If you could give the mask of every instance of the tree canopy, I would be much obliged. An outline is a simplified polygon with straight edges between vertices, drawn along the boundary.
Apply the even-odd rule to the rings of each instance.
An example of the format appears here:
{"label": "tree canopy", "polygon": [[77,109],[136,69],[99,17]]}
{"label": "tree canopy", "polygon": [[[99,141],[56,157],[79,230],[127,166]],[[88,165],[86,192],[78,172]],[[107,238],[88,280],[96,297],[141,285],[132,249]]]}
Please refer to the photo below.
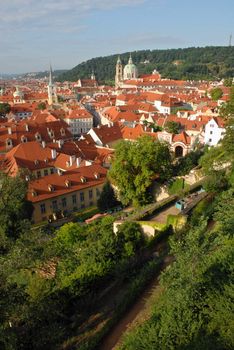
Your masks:
{"label": "tree canopy", "polygon": [[5,116],[7,114],[11,111],[11,106],[7,103],[0,103],[0,114],[1,116]]}
{"label": "tree canopy", "polygon": [[32,211],[32,206],[26,201],[27,183],[21,176],[11,177],[3,173],[0,173],[0,214],[1,230],[9,237],[14,238],[18,237],[24,226],[28,223],[31,217]]}
{"label": "tree canopy", "polygon": [[115,207],[119,204],[120,204],[116,197],[115,193],[109,181],[107,181],[104,185],[101,193],[99,198],[97,202],[98,209],[102,212],[109,210]]}
{"label": "tree canopy", "polygon": [[215,88],[213,88],[210,92],[210,93],[212,100],[216,101],[220,99],[223,95],[223,92],[221,88],[217,87]]}
{"label": "tree canopy", "polygon": [[135,205],[146,203],[149,199],[149,194],[148,190],[156,177],[162,181],[168,179],[171,175],[171,154],[168,145],[165,143],[153,140],[150,136],[145,136],[140,138],[136,142],[126,141],[122,141],[117,145],[114,159],[109,174],[110,179],[117,188],[119,192],[120,199],[125,205],[131,202]]}
{"label": "tree canopy", "polygon": [[[234,55],[234,47],[191,47],[191,48],[160,50],[147,50],[135,51],[131,53],[134,62],[138,68],[139,74],[151,74],[155,68],[160,72],[163,78],[194,80],[199,80],[203,79],[210,80],[234,77],[234,66],[232,58]],[[68,71],[58,77],[58,80],[63,81],[76,81],[76,80],[89,77],[93,69],[98,80],[101,81],[114,81],[116,61],[117,62],[118,55],[112,55],[110,56],[94,58],[80,64]],[[127,64],[129,58],[130,52],[121,54],[121,59],[123,64]],[[149,63],[145,63],[145,61],[149,61]]]}

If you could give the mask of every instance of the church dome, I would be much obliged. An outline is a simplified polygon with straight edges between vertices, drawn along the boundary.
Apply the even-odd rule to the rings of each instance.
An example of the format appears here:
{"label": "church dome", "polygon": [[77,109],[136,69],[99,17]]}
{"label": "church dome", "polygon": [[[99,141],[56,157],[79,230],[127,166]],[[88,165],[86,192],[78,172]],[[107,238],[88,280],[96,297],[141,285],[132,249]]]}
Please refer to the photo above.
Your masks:
{"label": "church dome", "polygon": [[124,80],[135,79],[138,77],[138,71],[136,65],[133,63],[131,55],[130,56],[128,63],[124,68]]}

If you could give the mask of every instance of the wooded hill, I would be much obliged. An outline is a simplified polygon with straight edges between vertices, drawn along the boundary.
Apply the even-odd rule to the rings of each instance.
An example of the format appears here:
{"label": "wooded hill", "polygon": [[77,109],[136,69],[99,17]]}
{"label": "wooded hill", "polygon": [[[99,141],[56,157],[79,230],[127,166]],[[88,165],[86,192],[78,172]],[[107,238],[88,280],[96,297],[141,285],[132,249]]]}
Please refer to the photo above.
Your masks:
{"label": "wooded hill", "polygon": [[[180,79],[190,79],[199,80],[203,79],[210,80],[232,77],[234,74],[234,47],[215,47],[195,47],[180,49],[156,50],[144,50],[132,52],[133,61],[137,66],[140,74],[150,74],[155,68],[159,71],[163,78]],[[75,81],[80,78],[89,78],[93,69],[97,79],[101,82],[109,83],[114,81],[115,73],[115,67],[118,55],[112,55],[110,56],[94,58],[82,63],[70,70],[60,75],[58,81]],[[130,52],[127,52],[120,55],[123,64],[127,64]]]}

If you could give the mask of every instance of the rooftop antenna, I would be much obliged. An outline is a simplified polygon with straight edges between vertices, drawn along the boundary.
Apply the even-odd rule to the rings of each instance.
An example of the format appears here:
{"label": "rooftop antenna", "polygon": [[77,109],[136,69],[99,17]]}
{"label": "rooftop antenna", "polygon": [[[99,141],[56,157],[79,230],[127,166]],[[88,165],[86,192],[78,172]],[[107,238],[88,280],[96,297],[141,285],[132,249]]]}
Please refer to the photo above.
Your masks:
{"label": "rooftop antenna", "polygon": [[230,34],[229,39],[229,45],[231,48],[232,44],[232,34]]}

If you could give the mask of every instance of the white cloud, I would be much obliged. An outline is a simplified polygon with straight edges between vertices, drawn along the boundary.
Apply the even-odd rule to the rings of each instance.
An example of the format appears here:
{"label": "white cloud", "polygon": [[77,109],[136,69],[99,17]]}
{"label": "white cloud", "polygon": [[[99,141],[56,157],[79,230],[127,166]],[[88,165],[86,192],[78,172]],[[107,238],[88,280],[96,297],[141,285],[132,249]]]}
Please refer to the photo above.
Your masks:
{"label": "white cloud", "polygon": [[75,14],[79,17],[90,12],[94,10],[109,10],[117,7],[130,6],[134,6],[145,2],[148,0],[119,0],[114,2],[110,0],[43,0],[39,1],[33,0],[12,0],[8,1],[4,0],[0,0],[0,16],[1,20],[7,23],[23,22],[35,19],[45,20],[45,18],[53,22],[55,16],[60,15],[66,16],[68,12]]}

